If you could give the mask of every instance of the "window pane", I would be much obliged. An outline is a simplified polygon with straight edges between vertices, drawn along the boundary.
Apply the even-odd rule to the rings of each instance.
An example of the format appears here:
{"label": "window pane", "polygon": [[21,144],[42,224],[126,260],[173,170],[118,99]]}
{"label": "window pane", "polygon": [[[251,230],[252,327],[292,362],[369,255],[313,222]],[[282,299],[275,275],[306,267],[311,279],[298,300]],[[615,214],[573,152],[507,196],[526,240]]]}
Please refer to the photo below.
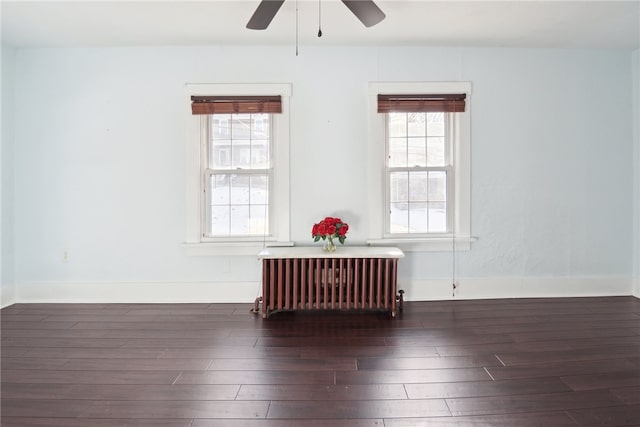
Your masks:
{"label": "window pane", "polygon": [[244,235],[248,234],[249,230],[249,205],[232,205],[230,208],[231,217],[230,234],[233,235]]}
{"label": "window pane", "polygon": [[408,233],[408,203],[391,203],[390,208],[390,233]]}
{"label": "window pane", "polygon": [[420,201],[427,202],[428,172],[411,172],[409,175],[409,200],[412,202]]}
{"label": "window pane", "polygon": [[210,157],[209,162],[209,166],[214,169],[229,169],[231,166],[231,140],[213,140],[209,152]]}
{"label": "window pane", "polygon": [[444,137],[427,137],[427,166],[445,166],[445,141]]}
{"label": "window pane", "polygon": [[409,203],[409,231],[413,233],[425,233],[429,231],[428,226],[427,203]]}
{"label": "window pane", "polygon": [[446,172],[442,171],[438,171],[434,172],[429,172],[428,181],[428,200],[431,202],[444,202],[447,200],[446,193]]}
{"label": "window pane", "polygon": [[403,137],[407,135],[407,113],[388,113],[388,127],[389,137]]}
{"label": "window pane", "polygon": [[428,212],[429,232],[447,232],[447,222],[446,203],[442,202],[438,202],[436,203],[429,203]]}
{"label": "window pane", "polygon": [[394,172],[390,174],[390,198],[391,202],[408,201],[408,172]]}
{"label": "window pane", "polygon": [[425,167],[427,159],[426,156],[426,138],[408,138],[408,157],[407,166],[412,167]]}
{"label": "window pane", "polygon": [[251,143],[251,168],[258,169],[264,169],[268,168],[268,140],[253,140]]}
{"label": "window pane", "polygon": [[407,118],[408,136],[426,136],[426,132],[425,113],[408,113]]}
{"label": "window pane", "polygon": [[229,235],[230,231],[230,210],[229,206],[211,206],[211,235],[225,236]]}
{"label": "window pane", "polygon": [[232,137],[234,140],[245,139],[250,139],[251,131],[251,114],[232,114],[231,127]]}
{"label": "window pane", "polygon": [[436,113],[426,113],[427,115],[426,119],[427,125],[427,135],[432,136],[445,136],[445,132],[444,119],[445,115],[441,112]]}
{"label": "window pane", "polygon": [[407,138],[389,138],[389,166],[394,167],[407,167]]}
{"label": "window pane", "polygon": [[270,124],[269,121],[269,114],[252,114],[252,132],[251,139],[268,139],[269,137]]}
{"label": "window pane", "polygon": [[211,116],[211,135],[212,139],[229,139],[231,135],[230,136],[230,132],[231,114],[216,114]]}
{"label": "window pane", "polygon": [[256,235],[265,235],[269,234],[268,225],[268,207],[265,205],[251,205],[250,207],[249,230],[249,234]]}
{"label": "window pane", "polygon": [[249,176],[237,175],[231,175],[231,193],[230,204],[234,205],[239,204],[249,204]]}
{"label": "window pane", "polygon": [[267,205],[269,200],[268,187],[268,179],[267,175],[259,175],[255,176],[251,176],[250,181],[250,196],[251,204],[254,205],[254,204],[258,205],[262,204]]}
{"label": "window pane", "polygon": [[230,175],[224,174],[219,174],[210,176],[210,188],[211,196],[210,201],[211,205],[229,205],[229,196],[230,192],[229,179]]}
{"label": "window pane", "polygon": [[251,151],[250,148],[250,140],[234,140],[232,146],[232,168],[248,169],[250,166]]}

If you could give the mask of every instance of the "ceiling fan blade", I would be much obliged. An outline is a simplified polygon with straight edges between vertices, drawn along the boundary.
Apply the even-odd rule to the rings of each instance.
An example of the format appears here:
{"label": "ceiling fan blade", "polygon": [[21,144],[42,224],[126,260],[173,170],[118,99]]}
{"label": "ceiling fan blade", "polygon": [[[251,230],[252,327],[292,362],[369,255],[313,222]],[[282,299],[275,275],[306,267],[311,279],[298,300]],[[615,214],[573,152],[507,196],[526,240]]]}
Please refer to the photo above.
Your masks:
{"label": "ceiling fan blade", "polygon": [[386,16],[376,4],[371,0],[341,0],[351,11],[367,28],[377,24],[383,20]]}
{"label": "ceiling fan blade", "polygon": [[256,30],[265,30],[269,25],[284,2],[284,0],[262,0],[247,24],[245,28]]}

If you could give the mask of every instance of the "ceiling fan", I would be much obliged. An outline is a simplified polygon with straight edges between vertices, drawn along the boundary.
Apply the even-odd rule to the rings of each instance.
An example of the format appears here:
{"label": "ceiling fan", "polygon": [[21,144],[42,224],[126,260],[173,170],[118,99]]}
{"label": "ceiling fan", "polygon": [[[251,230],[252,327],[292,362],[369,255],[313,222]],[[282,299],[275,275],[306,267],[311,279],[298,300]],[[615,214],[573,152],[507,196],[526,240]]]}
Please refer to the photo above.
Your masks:
{"label": "ceiling fan", "polygon": [[[385,14],[381,10],[372,0],[340,0],[366,27],[370,27],[379,23],[385,18]],[[268,27],[285,0],[262,0],[247,24],[245,28],[256,30],[264,30]]]}

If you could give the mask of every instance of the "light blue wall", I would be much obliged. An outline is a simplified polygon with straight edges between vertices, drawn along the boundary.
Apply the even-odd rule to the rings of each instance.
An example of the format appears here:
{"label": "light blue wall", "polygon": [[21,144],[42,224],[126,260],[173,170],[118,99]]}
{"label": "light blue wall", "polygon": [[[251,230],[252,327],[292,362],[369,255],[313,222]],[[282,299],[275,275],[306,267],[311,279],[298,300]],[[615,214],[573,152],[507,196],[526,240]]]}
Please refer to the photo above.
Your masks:
{"label": "light blue wall", "polygon": [[0,293],[0,307],[12,304],[15,299],[14,261],[14,214],[13,210],[14,202],[14,169],[13,165],[14,137],[14,94],[15,74],[14,70],[15,62],[15,49],[0,45],[1,53],[1,84],[0,88],[1,98],[1,111],[0,126],[2,130],[2,138],[0,146],[1,167],[0,165],[2,184],[0,190],[1,195],[0,206],[0,216],[1,220],[0,231],[1,238]]}
{"label": "light blue wall", "polygon": [[[21,49],[16,57],[15,162],[15,278],[18,283],[44,282],[258,281],[260,272],[254,257],[188,258],[181,246],[185,236],[184,83],[292,82],[291,179],[292,239],[299,245],[311,245],[310,227],[318,218],[336,211],[352,212],[349,244],[362,244],[367,238],[367,84],[371,81],[472,81],[472,234],[480,239],[457,260],[460,277],[554,276],[632,276],[633,216],[634,167],[633,118],[625,113],[632,104],[629,51],[539,49],[304,47],[297,58],[292,47],[196,47],[168,48]],[[446,253],[411,253],[401,264],[400,276],[421,279],[451,275],[451,255]],[[61,262],[63,248],[71,249],[71,261]]]}

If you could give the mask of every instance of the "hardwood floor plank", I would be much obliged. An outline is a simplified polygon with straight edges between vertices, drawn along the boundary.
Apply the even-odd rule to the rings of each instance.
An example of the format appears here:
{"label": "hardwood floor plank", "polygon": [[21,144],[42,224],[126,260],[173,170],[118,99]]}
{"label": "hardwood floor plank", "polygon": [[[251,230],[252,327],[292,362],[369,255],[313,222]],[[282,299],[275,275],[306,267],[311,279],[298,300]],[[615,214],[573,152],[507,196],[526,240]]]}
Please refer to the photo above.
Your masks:
{"label": "hardwood floor plank", "polygon": [[636,426],[640,425],[640,405],[598,408],[588,408],[576,410],[569,410],[568,413],[580,426]]}
{"label": "hardwood floor plank", "polygon": [[636,369],[625,371],[581,375],[567,376],[561,377],[561,380],[574,390],[585,390],[608,389],[622,387],[629,387],[633,386],[640,387],[640,370]]}
{"label": "hardwood floor plank", "polygon": [[237,396],[237,400],[269,400],[273,401],[294,400],[326,401],[335,400],[387,400],[406,399],[407,395],[402,384],[348,385],[321,385],[313,384],[311,385],[242,385]]}
{"label": "hardwood floor plank", "polygon": [[638,386],[615,388],[610,390],[616,397],[628,405],[640,405],[640,385]]}
{"label": "hardwood floor plank", "polygon": [[570,409],[615,406],[625,405],[618,398],[608,391],[604,390],[594,391],[550,393],[481,397],[446,399],[446,403],[453,415],[474,415],[540,411],[545,412]]}
{"label": "hardwood floor plank", "polygon": [[[316,337],[263,337],[261,338],[257,338],[256,346],[275,347],[294,347],[317,346],[318,342]],[[385,346],[386,342],[384,337],[359,337],[355,338],[331,337],[323,337],[323,343],[328,347],[353,346]]]}
{"label": "hardwood floor plank", "polygon": [[27,314],[20,313],[18,314],[3,314],[1,318],[2,322],[40,322],[46,319],[51,316],[47,315]]}
{"label": "hardwood floor plank", "polygon": [[208,321],[205,315],[198,320],[186,321],[154,321],[150,320],[142,321],[134,321],[130,320],[93,322],[87,321],[76,322],[71,329],[83,330],[81,329],[100,330],[139,330],[143,331],[160,330],[167,331],[171,330],[176,331],[207,331],[222,330],[231,331],[237,328],[244,327],[250,327],[251,323],[244,323],[239,326],[238,321],[232,319],[230,314],[226,319],[214,322]]}
{"label": "hardwood floor plank", "polygon": [[[1,390],[3,398],[52,400],[57,399],[86,400],[122,400],[137,401],[142,400],[146,401],[161,400],[179,401],[190,400],[235,400],[241,385],[183,385],[179,384],[169,385],[147,384],[142,385],[136,384],[37,384],[38,385],[19,383],[4,383]],[[261,399],[242,399],[246,400],[263,400]]]}
{"label": "hardwood floor plank", "polygon": [[539,352],[533,353],[528,352],[506,353],[501,352],[497,354],[498,358],[507,366],[548,363],[567,361],[593,360],[614,359],[632,357],[640,354],[640,345],[634,345],[621,347],[621,346],[603,348],[574,350]]}
{"label": "hardwood floor plank", "polygon": [[405,384],[418,383],[450,382],[487,380],[491,379],[484,368],[461,368],[457,369],[441,369],[419,370],[377,370],[336,372],[336,384],[386,384],[401,383]]}
{"label": "hardwood floor plank", "polygon": [[128,418],[161,419],[174,418],[178,419],[209,418],[266,418],[269,402],[241,401],[125,401],[99,400],[91,402],[90,406],[82,411],[81,416],[85,418]]}
{"label": "hardwood floor plank", "polygon": [[572,390],[566,384],[556,377],[550,377],[548,378],[542,378],[519,380],[481,381],[467,382],[438,383],[424,384],[404,384],[409,399],[450,398],[494,396],[562,392],[567,392]]}
{"label": "hardwood floor plank", "polygon": [[506,334],[480,335],[462,335],[450,334],[445,336],[425,337],[402,336],[396,337],[388,337],[384,339],[388,346],[423,346],[428,345],[439,346],[456,345],[464,343],[465,345],[476,344],[485,344],[508,343],[515,342],[512,338]]}
{"label": "hardwood floor plank", "polygon": [[345,401],[273,401],[269,408],[268,418],[285,419],[298,419],[302,418],[325,419],[382,418],[445,416],[451,415],[443,399],[429,399],[427,400],[397,400]]}
{"label": "hardwood floor plank", "polygon": [[[55,347],[47,348],[40,347],[36,348],[24,348],[22,356],[28,358],[42,358],[63,359],[67,360],[74,359],[89,359],[93,358],[104,359],[126,358],[137,359],[144,358],[153,359],[160,358],[166,353],[166,349],[125,349],[121,348],[113,349],[97,348]],[[2,349],[3,356],[6,349]]]}
{"label": "hardwood floor plank", "polygon": [[84,400],[63,400],[57,399],[53,400],[15,399],[3,398],[1,402],[1,413],[3,417],[44,417],[57,418],[62,417],[71,418],[80,417],[92,406],[93,402]]}
{"label": "hardwood floor plank", "polygon": [[538,341],[540,342],[517,343],[479,344],[469,344],[442,346],[437,346],[436,349],[440,356],[472,356],[489,355],[493,356],[497,353],[514,352],[530,352],[534,353],[543,351],[570,350],[572,349],[571,345],[565,341]]}
{"label": "hardwood floor plank", "polygon": [[176,379],[180,376],[181,371],[165,371],[161,372],[147,371],[140,372],[132,371],[73,371],[51,370],[8,370],[2,372],[2,382],[13,383],[20,383],[43,384],[51,383],[64,384],[173,384]]}
{"label": "hardwood floor plank", "polygon": [[265,371],[217,371],[197,372],[184,371],[176,381],[176,384],[319,384],[334,385],[334,373],[330,371],[311,372]]}
{"label": "hardwood floor plank", "polygon": [[564,412],[547,413],[541,412],[535,412],[531,413],[508,414],[490,415],[468,416],[397,419],[384,419],[384,427],[448,427],[452,426],[461,427],[534,427],[552,426],[554,427],[573,426],[577,424]]}
{"label": "hardwood floor plank", "polygon": [[591,328],[582,330],[573,330],[569,331],[565,330],[524,333],[511,333],[507,335],[517,342],[538,341],[542,339],[565,339],[586,338],[609,337],[621,337],[636,336],[640,335],[640,327],[635,327],[631,328],[622,328],[600,329]]}
{"label": "hardwood floor plank", "polygon": [[601,337],[584,339],[574,340],[567,340],[567,344],[573,349],[584,349],[601,348],[609,346],[621,347],[622,346],[635,346],[640,345],[640,336],[625,336],[623,337]]}
{"label": "hardwood floor plank", "polygon": [[357,358],[357,364],[358,370],[387,370],[410,369],[431,369],[454,368],[481,367],[490,366],[503,366],[497,358],[493,356],[465,356],[443,357],[396,357],[392,358]]}
{"label": "hardwood floor plank", "polygon": [[209,338],[175,339],[171,338],[161,339],[163,338],[153,339],[128,339],[122,344],[122,348],[204,348],[211,348],[228,345],[235,346],[244,346],[253,347],[256,342],[256,338],[222,338],[213,337]]}
{"label": "hardwood floor plank", "polygon": [[504,367],[488,367],[487,370],[494,380],[504,379],[529,378],[542,377],[579,375],[593,373],[603,373],[610,372],[629,371],[635,369],[635,364],[625,359],[614,359],[612,360],[600,360],[574,361],[557,362],[541,365],[508,366]]}
{"label": "hardwood floor plank", "polygon": [[[383,346],[350,346],[328,347],[299,347],[299,355],[304,358],[327,357],[398,357],[437,357],[439,354],[434,346],[399,347]],[[283,349],[289,347],[279,347]]]}
{"label": "hardwood floor plank", "polygon": [[21,357],[2,357],[1,364],[3,370],[20,370],[18,369],[40,370],[59,369],[70,359],[58,359],[42,357],[33,358]]}
{"label": "hardwood floor plank", "polygon": [[256,370],[261,371],[332,371],[338,370],[351,371],[356,371],[356,360],[352,358],[311,359],[307,358],[274,358],[270,359],[263,358],[259,359],[214,359],[208,370],[238,371],[239,370],[252,371]]}
{"label": "hardwood floor plank", "polygon": [[206,370],[212,362],[212,359],[184,359],[180,358],[148,359],[120,358],[110,359],[91,358],[87,359],[70,359],[63,365],[57,369],[64,370],[97,371],[170,371],[195,370]]}
{"label": "hardwood floor plank", "polygon": [[161,420],[155,419],[151,420],[137,419],[98,419],[94,418],[90,419],[84,418],[39,418],[17,417],[2,417],[2,427],[100,427],[190,427],[192,420],[188,419],[171,419]]}
{"label": "hardwood floor plank", "polygon": [[123,346],[127,343],[127,339],[113,339],[91,338],[35,338],[9,337],[2,339],[2,347],[66,347],[89,348],[119,348]]}
{"label": "hardwood floor plank", "polygon": [[314,420],[306,419],[281,420],[283,419],[248,419],[226,420],[195,419],[190,427],[302,427],[300,426],[309,427],[385,427],[383,419],[350,419],[332,420],[328,419]]}

